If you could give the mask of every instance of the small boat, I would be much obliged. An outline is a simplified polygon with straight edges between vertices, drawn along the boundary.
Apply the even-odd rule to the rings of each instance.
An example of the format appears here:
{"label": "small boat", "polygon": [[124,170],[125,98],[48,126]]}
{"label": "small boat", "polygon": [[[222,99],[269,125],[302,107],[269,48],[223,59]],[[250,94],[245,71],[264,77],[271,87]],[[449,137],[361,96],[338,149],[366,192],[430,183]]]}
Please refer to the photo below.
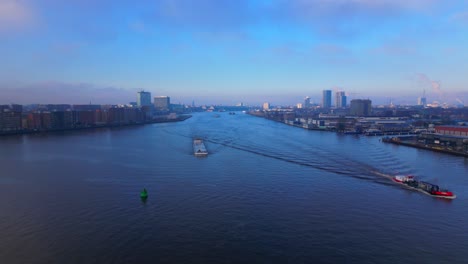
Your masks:
{"label": "small boat", "polygon": [[202,139],[194,139],[193,141],[193,145],[194,155],[197,156],[207,156],[208,154],[206,148]]}
{"label": "small boat", "polygon": [[148,193],[145,187],[143,190],[143,191],[140,192],[140,196],[143,200],[144,199],[148,198]]}
{"label": "small boat", "polygon": [[397,175],[393,177],[393,181],[406,186],[412,189],[414,189],[435,197],[447,199],[455,199],[456,195],[452,192],[447,190],[442,189],[437,185],[422,181],[418,181],[414,176],[410,175],[404,176],[406,175]]}

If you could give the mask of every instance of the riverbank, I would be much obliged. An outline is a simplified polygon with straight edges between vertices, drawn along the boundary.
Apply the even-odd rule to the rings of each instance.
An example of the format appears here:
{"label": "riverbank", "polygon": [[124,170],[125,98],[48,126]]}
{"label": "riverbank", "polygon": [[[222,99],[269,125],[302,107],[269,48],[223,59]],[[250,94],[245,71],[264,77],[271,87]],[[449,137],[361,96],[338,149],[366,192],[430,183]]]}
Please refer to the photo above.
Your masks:
{"label": "riverbank", "polygon": [[348,130],[339,130],[335,127],[325,126],[318,126],[314,124],[309,123],[305,123],[294,120],[288,119],[280,119],[270,118],[262,114],[254,112],[249,112],[250,115],[267,119],[273,121],[300,128],[310,130],[316,131],[331,132],[348,135],[376,136],[405,135],[415,135],[415,133],[406,130],[404,131],[360,131],[350,130],[348,127]]}
{"label": "riverbank", "polygon": [[384,137],[383,139],[382,137],[382,142],[387,143],[406,146],[421,149],[429,150],[444,153],[458,156],[462,156],[468,158],[468,153],[455,150],[444,146],[424,143],[418,141],[417,137]]}
{"label": "riverbank", "polygon": [[122,123],[120,124],[97,124],[88,126],[84,126],[69,128],[50,129],[32,130],[20,130],[4,132],[0,132],[0,136],[22,135],[25,134],[38,134],[56,132],[83,130],[101,128],[112,128],[119,127],[136,126],[140,126],[149,124],[162,123],[176,122],[180,122],[192,117],[191,115],[180,115],[175,118],[171,118],[163,117],[156,118],[149,121],[143,122]]}

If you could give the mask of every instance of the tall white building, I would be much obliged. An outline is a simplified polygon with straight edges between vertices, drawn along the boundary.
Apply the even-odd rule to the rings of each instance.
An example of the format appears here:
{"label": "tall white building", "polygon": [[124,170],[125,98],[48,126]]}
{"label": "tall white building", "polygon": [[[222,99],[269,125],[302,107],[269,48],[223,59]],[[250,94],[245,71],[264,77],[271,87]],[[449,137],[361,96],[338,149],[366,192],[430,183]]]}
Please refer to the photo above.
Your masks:
{"label": "tall white building", "polygon": [[427,105],[426,98],[424,97],[418,97],[417,105],[420,106],[425,106]]}
{"label": "tall white building", "polygon": [[263,110],[267,110],[270,109],[270,103],[269,102],[265,102],[264,104],[263,102]]}
{"label": "tall white building", "polygon": [[335,94],[335,107],[338,108],[345,108],[347,104],[347,98],[344,91],[337,91]]}

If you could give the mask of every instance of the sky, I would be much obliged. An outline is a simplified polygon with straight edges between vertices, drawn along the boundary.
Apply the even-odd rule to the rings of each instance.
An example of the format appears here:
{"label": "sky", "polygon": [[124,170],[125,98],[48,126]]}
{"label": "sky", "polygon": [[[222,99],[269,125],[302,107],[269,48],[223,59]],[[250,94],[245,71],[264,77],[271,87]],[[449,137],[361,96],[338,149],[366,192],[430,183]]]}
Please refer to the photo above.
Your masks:
{"label": "sky", "polygon": [[378,103],[413,104],[424,92],[429,102],[468,103],[468,1],[458,0],[131,0],[0,0],[0,104],[59,103],[83,103],[112,104],[136,101],[136,92],[140,90],[150,91],[153,96],[170,95],[172,103],[218,104],[231,105],[241,102],[252,105],[268,102],[274,105],[296,104],[309,95],[314,102],[320,102],[322,90],[345,90],[349,98],[369,98]]}

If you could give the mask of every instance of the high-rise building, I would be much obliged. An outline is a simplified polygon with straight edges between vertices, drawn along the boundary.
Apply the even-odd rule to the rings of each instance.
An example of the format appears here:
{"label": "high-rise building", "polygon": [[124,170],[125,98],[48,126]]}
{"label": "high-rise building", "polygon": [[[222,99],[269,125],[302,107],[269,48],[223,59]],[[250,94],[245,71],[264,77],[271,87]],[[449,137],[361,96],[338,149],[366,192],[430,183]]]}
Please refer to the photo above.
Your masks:
{"label": "high-rise building", "polygon": [[304,101],[303,108],[310,108],[310,97],[306,96],[308,97],[305,97]]}
{"label": "high-rise building", "polygon": [[170,97],[166,96],[155,96],[154,99],[154,105],[155,109],[161,111],[165,111],[170,110]]}
{"label": "high-rise building", "polygon": [[137,94],[137,106],[139,107],[146,106],[150,106],[151,104],[151,94],[150,92],[140,91]]}
{"label": "high-rise building", "polygon": [[368,116],[371,114],[372,108],[371,104],[371,100],[367,99],[352,99],[350,105],[350,115],[359,116]]}
{"label": "high-rise building", "polygon": [[345,108],[347,103],[347,101],[346,103],[347,98],[344,91],[337,91],[335,94],[335,107],[338,108]]}
{"label": "high-rise building", "polygon": [[263,102],[263,110],[267,110],[270,109],[270,103],[269,102],[265,102],[264,104]]}
{"label": "high-rise building", "polygon": [[323,90],[322,105],[323,108],[329,108],[331,107],[331,103],[332,91],[330,90]]}
{"label": "high-rise building", "polygon": [[422,97],[418,97],[418,101],[417,102],[418,106],[425,106],[427,105],[425,93],[425,89],[424,88]]}
{"label": "high-rise building", "polygon": [[426,103],[426,98],[424,97],[418,97],[417,105],[420,106],[426,106],[427,102]]}

